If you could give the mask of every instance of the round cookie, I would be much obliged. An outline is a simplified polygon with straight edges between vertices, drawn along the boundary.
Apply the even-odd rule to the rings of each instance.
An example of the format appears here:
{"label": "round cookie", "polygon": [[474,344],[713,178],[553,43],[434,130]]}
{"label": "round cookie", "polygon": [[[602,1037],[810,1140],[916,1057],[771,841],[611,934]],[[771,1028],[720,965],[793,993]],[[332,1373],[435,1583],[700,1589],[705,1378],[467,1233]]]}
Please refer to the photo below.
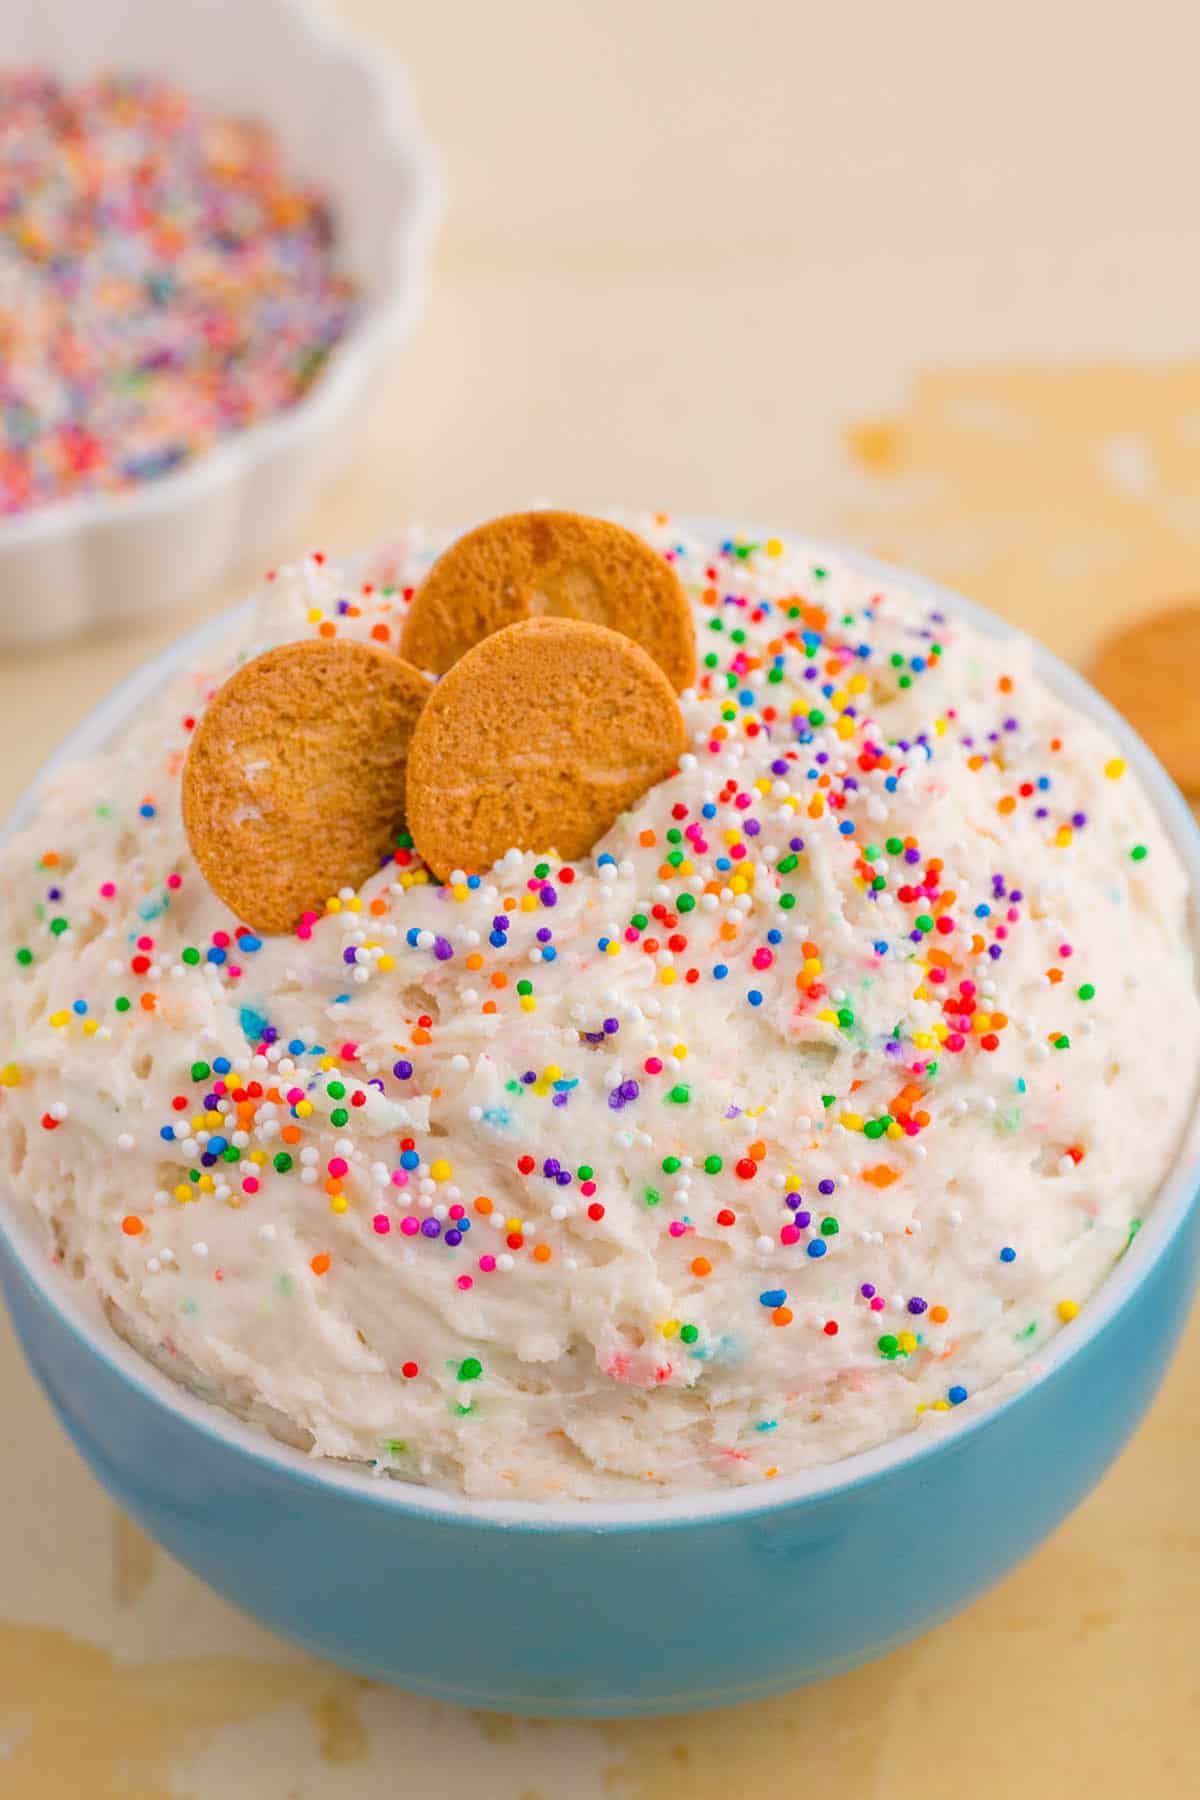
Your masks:
{"label": "round cookie", "polygon": [[512,848],[555,852],[566,859],[586,855],[620,815],[674,769],[689,740],[677,700],[663,672],[636,643],[605,627],[572,619],[529,619],[493,633],[471,648],[438,683],[414,731],[408,767],[407,824],[423,860],[444,880],[454,869],[483,870]]}
{"label": "round cookie", "polygon": [[1110,640],[1100,652],[1093,674],[1094,683],[1147,741],[1181,788],[1190,795],[1200,793],[1200,729],[1195,698],[1200,682],[1200,603],[1184,601],[1141,619]]}
{"label": "round cookie", "polygon": [[191,849],[211,889],[247,924],[266,933],[286,932],[344,885],[358,886],[386,859],[405,812],[406,768],[413,729],[432,687],[416,669],[391,653],[359,642],[315,639],[280,645],[240,667],[213,696],[193,737],[183,777],[181,810]]}
{"label": "round cookie", "polygon": [[461,537],[437,559],[418,589],[404,625],[401,653],[417,667],[443,675],[471,646],[497,630],[526,618],[553,617],[582,620],[613,629],[641,644],[678,692],[694,682],[696,662],[694,626],[690,605],[673,568],[636,533],[602,520],[561,511],[534,511],[497,518]]}

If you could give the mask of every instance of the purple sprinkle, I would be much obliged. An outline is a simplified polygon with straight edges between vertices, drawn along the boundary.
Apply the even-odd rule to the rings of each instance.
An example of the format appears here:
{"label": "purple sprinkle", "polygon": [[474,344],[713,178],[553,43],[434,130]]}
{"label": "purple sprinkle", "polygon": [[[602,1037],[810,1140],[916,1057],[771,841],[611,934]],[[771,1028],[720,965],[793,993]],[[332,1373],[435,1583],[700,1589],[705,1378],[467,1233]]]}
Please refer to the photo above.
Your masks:
{"label": "purple sprinkle", "polygon": [[786,1196],[785,1203],[790,1209],[794,1211],[802,1205],[802,1196],[797,1192],[791,1192]]}
{"label": "purple sprinkle", "polygon": [[619,1022],[616,1018],[608,1017],[602,1023],[602,1028],[604,1033],[609,1035],[614,1034],[619,1030]]}
{"label": "purple sprinkle", "polygon": [[753,837],[759,835],[761,828],[760,823],[755,819],[751,818],[744,821],[743,828],[746,834]]}
{"label": "purple sprinkle", "polygon": [[1087,822],[1087,815],[1082,812],[1077,812],[1072,815],[1071,822],[1074,827],[1081,828],[1085,826]]}
{"label": "purple sprinkle", "polygon": [[910,1298],[907,1304],[907,1309],[910,1314],[917,1315],[923,1314],[927,1309],[927,1302],[919,1296],[915,1296]]}
{"label": "purple sprinkle", "polygon": [[525,1085],[531,1085],[537,1081],[536,1072],[531,1070],[524,1071],[520,1078],[521,1082]]}
{"label": "purple sprinkle", "polygon": [[904,853],[904,859],[906,863],[912,865],[920,862],[920,851],[914,848],[907,848]]}
{"label": "purple sprinkle", "polygon": [[542,927],[537,931],[536,936],[538,943],[544,943],[549,942],[553,934],[549,927]]}
{"label": "purple sprinkle", "polygon": [[789,849],[794,852],[799,852],[804,850],[804,839],[796,837],[789,840]]}
{"label": "purple sprinkle", "polygon": [[777,758],[770,766],[772,773],[778,776],[785,775],[788,771],[788,764],[783,758]]}
{"label": "purple sprinkle", "polygon": [[443,1241],[447,1247],[455,1247],[462,1242],[462,1233],[458,1229],[450,1228],[445,1232]]}
{"label": "purple sprinkle", "polygon": [[568,1100],[568,1094],[565,1092],[556,1092],[552,1097],[551,1104],[557,1107],[562,1107],[566,1105]]}
{"label": "purple sprinkle", "polygon": [[400,1059],[393,1066],[393,1073],[399,1080],[406,1080],[412,1077],[413,1065],[408,1060]]}
{"label": "purple sprinkle", "polygon": [[823,1196],[828,1196],[834,1193],[836,1184],[834,1180],[830,1178],[823,1178],[818,1184],[818,1190]]}
{"label": "purple sprinkle", "polygon": [[424,1236],[434,1239],[440,1236],[441,1230],[440,1222],[432,1218],[426,1218],[421,1225],[421,1231]]}
{"label": "purple sprinkle", "polygon": [[507,914],[500,914],[493,917],[492,924],[494,929],[501,932],[507,931],[509,927],[509,920]]}
{"label": "purple sprinkle", "polygon": [[541,903],[548,908],[556,905],[558,897],[554,887],[547,882],[540,890]]}
{"label": "purple sprinkle", "polygon": [[809,1226],[811,1222],[811,1213],[805,1209],[795,1212],[794,1221],[798,1227],[805,1228]]}
{"label": "purple sprinkle", "polygon": [[862,1297],[869,1300],[875,1296],[877,1291],[874,1285],[868,1282],[862,1284],[860,1288],[860,1293]]}
{"label": "purple sprinkle", "polygon": [[442,936],[435,939],[434,952],[436,959],[443,962],[452,959],[454,954],[453,948],[449,941]]}
{"label": "purple sprinkle", "polygon": [[[554,1178],[557,1185],[561,1187],[565,1187],[570,1185],[572,1181],[572,1177],[569,1171],[560,1169]],[[565,1101],[567,1096],[563,1095],[559,1097]]]}
{"label": "purple sprinkle", "polygon": [[559,1174],[561,1167],[560,1162],[555,1157],[546,1158],[543,1164],[543,1174],[548,1177],[554,1177]]}
{"label": "purple sprinkle", "polygon": [[343,959],[344,963],[352,965],[356,963],[357,959],[357,954],[354,947],[348,947],[343,950]]}

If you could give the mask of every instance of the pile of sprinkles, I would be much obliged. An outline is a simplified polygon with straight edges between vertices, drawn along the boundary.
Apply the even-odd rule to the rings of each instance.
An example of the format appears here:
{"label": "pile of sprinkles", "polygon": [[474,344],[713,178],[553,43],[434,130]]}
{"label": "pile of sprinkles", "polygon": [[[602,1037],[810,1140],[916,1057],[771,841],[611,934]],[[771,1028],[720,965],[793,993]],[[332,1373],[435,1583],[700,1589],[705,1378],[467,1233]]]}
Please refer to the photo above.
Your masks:
{"label": "pile of sprinkles", "polygon": [[[302,918],[292,939],[266,940],[224,913],[190,865],[178,821],[178,771],[206,691],[174,723],[148,792],[101,780],[87,859],[65,840],[38,845],[18,877],[30,901],[10,976],[16,990],[60,996],[0,1053],[0,1111],[28,1087],[60,1158],[94,1155],[82,1089],[144,1044],[160,1070],[113,1137],[131,1175],[107,1230],[186,1340],[213,1284],[241,1285],[252,1308],[310,1289],[314,1305],[357,1307],[362,1281],[416,1283],[440,1310],[380,1371],[396,1388],[399,1432],[372,1440],[378,1466],[438,1478],[431,1407],[459,1445],[488,1426],[511,1433],[529,1320],[543,1321],[573,1385],[586,1362],[601,1391],[718,1405],[710,1446],[687,1480],[767,1478],[820,1454],[788,1451],[825,1411],[885,1396],[888,1432],[967,1404],[974,1392],[1076,1317],[1098,1275],[1047,1274],[1043,1219],[1014,1204],[971,1262],[950,1241],[971,1222],[971,1183],[954,1135],[969,1114],[979,1143],[1017,1147],[1078,1232],[1096,1209],[1086,1163],[1094,1144],[1070,1095],[1072,1058],[1128,971],[1092,964],[1063,924],[1079,847],[1103,834],[1114,913],[1155,888],[1122,760],[1080,721],[1081,754],[1025,666],[994,668],[940,611],[812,562],[776,539],[696,546],[660,516],[649,529],[694,596],[702,646],[697,690],[683,698],[693,749],[585,861],[511,851],[489,870],[457,870],[439,887],[402,829],[380,874]],[[300,631],[395,644],[423,555],[414,551],[392,580],[346,583],[317,557],[287,573]],[[598,1328],[571,1322],[626,1254],[640,1270]],[[925,1173],[931,1148],[963,1192],[962,1204],[931,1216]],[[670,1483],[672,1470],[646,1467],[642,1484]],[[1141,1222],[1122,1219],[1120,1253]],[[284,1237],[304,1255],[279,1262]]]}
{"label": "pile of sprinkles", "polygon": [[0,518],[72,496],[131,488],[178,468],[226,437],[293,404],[309,388],[352,319],[355,289],[334,262],[334,223],[323,196],[289,176],[273,134],[260,123],[209,113],[176,85],[145,76],[106,75],[70,88],[42,71],[0,70]]}

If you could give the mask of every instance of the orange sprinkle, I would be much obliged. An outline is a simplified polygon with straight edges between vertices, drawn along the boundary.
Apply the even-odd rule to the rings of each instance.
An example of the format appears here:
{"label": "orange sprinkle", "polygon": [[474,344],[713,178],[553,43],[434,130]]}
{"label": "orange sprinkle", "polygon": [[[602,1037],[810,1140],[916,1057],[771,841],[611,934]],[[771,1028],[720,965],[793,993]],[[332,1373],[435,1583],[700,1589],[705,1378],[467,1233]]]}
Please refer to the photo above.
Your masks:
{"label": "orange sprinkle", "polygon": [[1002,814],[1011,814],[1016,809],[1016,799],[1010,795],[1006,795],[997,802],[996,810]]}
{"label": "orange sprinkle", "polygon": [[143,1233],[145,1229],[143,1220],[138,1215],[127,1215],[122,1222],[122,1229],[126,1236],[135,1237]]}
{"label": "orange sprinkle", "polygon": [[730,941],[737,937],[738,927],[731,922],[727,921],[721,925],[719,933],[720,938],[725,941]]}
{"label": "orange sprinkle", "polygon": [[490,1197],[484,1195],[480,1195],[475,1198],[474,1207],[477,1212],[484,1216],[490,1215],[494,1209],[494,1204]]}
{"label": "orange sprinkle", "polygon": [[331,1265],[331,1256],[326,1253],[319,1253],[311,1259],[310,1266],[314,1274],[321,1276],[328,1272]]}
{"label": "orange sprinkle", "polygon": [[639,835],[639,842],[642,847],[653,847],[657,842],[657,837],[654,829],[643,829]]}
{"label": "orange sprinkle", "polygon": [[472,971],[476,971],[482,967],[483,961],[482,955],[477,952],[473,952],[466,957],[466,967]]}
{"label": "orange sprinkle", "polygon": [[497,1003],[492,1000],[484,1002],[481,1011],[485,1014],[495,1014],[498,1010]]}
{"label": "orange sprinkle", "polygon": [[792,1322],[794,1316],[792,1310],[786,1306],[778,1306],[772,1313],[772,1322],[777,1327],[784,1327]]}
{"label": "orange sprinkle", "polygon": [[545,1244],[539,1244],[534,1247],[533,1253],[533,1259],[539,1263],[545,1263],[551,1260],[552,1254],[551,1248]]}
{"label": "orange sprinkle", "polygon": [[333,638],[336,634],[336,625],[331,621],[326,620],[319,627],[319,634],[326,638]]}
{"label": "orange sprinkle", "polygon": [[712,1264],[706,1257],[698,1256],[692,1260],[690,1265],[692,1273],[699,1278],[707,1277],[712,1271]]}
{"label": "orange sprinkle", "polygon": [[293,1125],[288,1125],[283,1128],[281,1132],[281,1138],[285,1143],[294,1144],[300,1141],[302,1134],[300,1127]]}
{"label": "orange sprinkle", "polygon": [[930,1308],[929,1316],[931,1321],[936,1324],[940,1324],[946,1322],[949,1317],[948,1309],[942,1305],[936,1305]]}
{"label": "orange sprinkle", "polygon": [[747,1157],[756,1162],[764,1161],[766,1154],[766,1146],[764,1141],[758,1139],[747,1148]]}
{"label": "orange sprinkle", "polygon": [[899,1172],[887,1165],[880,1164],[863,1171],[863,1179],[881,1189],[887,1188],[899,1179]]}
{"label": "orange sprinkle", "polygon": [[1011,677],[1007,675],[1002,675],[999,679],[997,684],[1000,692],[1007,694],[1013,692],[1013,681]]}
{"label": "orange sprinkle", "polygon": [[414,1044],[426,1045],[431,1042],[431,1034],[425,1027],[418,1026],[413,1029],[412,1037]]}
{"label": "orange sprinkle", "polygon": [[502,970],[493,972],[490,978],[491,985],[498,990],[504,989],[508,984],[508,975]]}
{"label": "orange sprinkle", "polygon": [[386,624],[378,623],[371,627],[371,636],[375,641],[382,642],[387,642],[390,638],[390,632],[389,628]]}
{"label": "orange sprinkle", "polygon": [[388,909],[387,902],[381,897],[376,897],[370,904],[369,910],[373,916],[381,916],[386,913]]}
{"label": "orange sprinkle", "polygon": [[140,997],[140,1004],[143,1011],[152,1012],[156,1009],[157,1003],[157,994],[150,992],[144,992]]}
{"label": "orange sprinkle", "polygon": [[1053,985],[1060,983],[1063,979],[1063,971],[1056,967],[1052,967],[1046,971],[1048,981]]}

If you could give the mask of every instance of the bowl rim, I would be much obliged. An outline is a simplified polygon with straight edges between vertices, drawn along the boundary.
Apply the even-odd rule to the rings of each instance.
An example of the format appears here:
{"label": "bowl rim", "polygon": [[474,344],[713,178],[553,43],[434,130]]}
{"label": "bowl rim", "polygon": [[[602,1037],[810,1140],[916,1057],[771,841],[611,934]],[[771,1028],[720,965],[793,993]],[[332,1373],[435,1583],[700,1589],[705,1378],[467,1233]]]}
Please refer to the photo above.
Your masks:
{"label": "bowl rim", "polygon": [[[1147,1222],[1068,1329],[1058,1332],[1047,1350],[978,1393],[976,1407],[926,1415],[922,1424],[873,1448],[772,1481],[767,1494],[759,1486],[621,1501],[470,1499],[301,1451],[174,1381],[114,1332],[96,1306],[65,1289],[11,1200],[0,1201],[0,1239],[24,1277],[78,1344],[146,1398],[237,1454],[325,1493],[441,1523],[572,1533],[651,1530],[680,1524],[718,1525],[860,1492],[964,1443],[1057,1377],[1103,1334],[1167,1254],[1200,1196],[1200,1100],[1198,1096],[1171,1169],[1158,1190]],[[1054,692],[1112,733],[1136,772],[1188,873],[1194,936],[1200,893],[1200,829],[1177,786],[1133,729],[1085,678],[1023,630],[929,578],[830,540],[681,514],[670,521],[683,533],[762,542],[771,535],[815,558],[837,559],[881,583],[893,582],[962,618],[986,636],[1031,646],[1034,668]],[[187,632],[126,678],[82,720],[46,762],[0,827],[0,846],[34,818],[42,792],[61,769],[103,748],[141,705],[254,612],[251,596]],[[364,558],[346,554],[337,563],[352,570]]]}
{"label": "bowl rim", "polygon": [[356,391],[358,367],[372,363],[416,322],[427,298],[432,245],[445,208],[442,162],[424,134],[412,83],[404,67],[386,46],[365,42],[310,0],[271,0],[279,14],[291,18],[298,36],[313,40],[322,56],[355,66],[374,91],[381,138],[386,141],[395,164],[405,167],[411,191],[389,215],[383,260],[387,273],[376,296],[358,310],[312,385],[293,404],[221,439],[178,469],[121,491],[64,497],[0,519],[0,559],[57,541],[69,542],[104,526],[131,528],[183,508],[337,424]]}

